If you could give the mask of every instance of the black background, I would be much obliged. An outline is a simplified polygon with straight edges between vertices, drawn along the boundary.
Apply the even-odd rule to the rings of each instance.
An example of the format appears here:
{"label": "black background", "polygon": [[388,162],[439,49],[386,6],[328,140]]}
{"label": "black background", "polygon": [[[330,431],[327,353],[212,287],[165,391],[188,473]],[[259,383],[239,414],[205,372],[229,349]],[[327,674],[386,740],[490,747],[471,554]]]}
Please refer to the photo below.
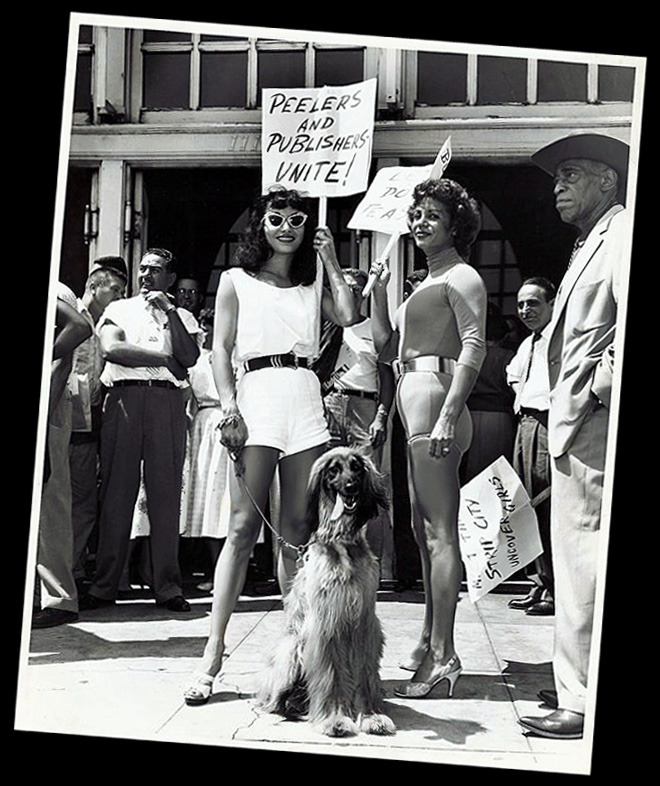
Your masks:
{"label": "black background", "polygon": [[[9,599],[9,669],[11,697],[5,749],[26,778],[49,774],[62,782],[94,783],[164,778],[190,783],[201,780],[303,783],[318,776],[381,779],[387,783],[411,778],[452,780],[475,779],[536,783],[561,776],[550,773],[438,765],[337,756],[194,746],[13,731],[13,723],[33,475],[48,281],[46,275],[51,253],[70,12],[90,13],[334,32],[647,57],[646,93],[635,221],[635,228],[606,593],[592,777],[634,775],[648,754],[641,739],[655,704],[655,593],[647,591],[645,575],[654,573],[653,535],[659,519],[651,476],[656,460],[648,457],[656,437],[655,351],[658,341],[647,317],[658,309],[657,261],[647,237],[652,174],[656,167],[650,142],[651,92],[655,61],[642,17],[614,11],[576,17],[574,6],[529,4],[514,11],[498,3],[493,12],[483,13],[477,6],[432,4],[296,4],[284,2],[235,7],[188,2],[184,5],[88,2],[75,7],[52,3],[43,11],[32,6],[6,12],[4,34],[12,40],[11,68],[5,72],[5,83],[17,87],[16,98],[5,105],[9,133],[4,144],[15,175],[4,186],[8,197],[18,184],[17,207],[4,215],[18,215],[13,267],[5,260],[5,284],[12,282],[12,292],[5,292],[5,315],[12,314],[5,327],[5,408],[11,470],[5,477],[7,550],[4,563],[13,566],[5,597]],[[13,498],[18,498],[18,515],[14,515]]]}

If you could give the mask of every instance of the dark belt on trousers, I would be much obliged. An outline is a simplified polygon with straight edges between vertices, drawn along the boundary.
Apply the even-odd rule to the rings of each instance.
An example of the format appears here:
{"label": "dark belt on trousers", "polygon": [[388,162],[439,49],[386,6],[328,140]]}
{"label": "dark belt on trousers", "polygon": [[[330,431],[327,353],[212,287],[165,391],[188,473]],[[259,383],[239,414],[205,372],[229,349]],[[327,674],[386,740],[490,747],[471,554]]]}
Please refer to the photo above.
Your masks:
{"label": "dark belt on trousers", "polygon": [[369,391],[363,391],[352,389],[342,389],[333,387],[327,393],[334,393],[342,395],[352,396],[364,399],[373,400],[377,400],[378,396],[377,392]]}
{"label": "dark belt on trousers", "polygon": [[541,410],[530,408],[521,407],[519,411],[519,417],[531,417],[535,419],[540,423],[547,429],[548,423],[548,410]]}
{"label": "dark belt on trousers", "polygon": [[295,355],[294,353],[285,353],[258,357],[247,360],[244,364],[244,370],[247,372],[270,367],[277,368],[285,367],[292,368],[310,368],[311,362],[309,358]]}
{"label": "dark belt on trousers", "polygon": [[179,389],[179,386],[167,380],[149,379],[143,380],[139,380],[117,380],[112,383],[111,387],[126,387],[130,386],[149,387],[158,387],[170,389]]}

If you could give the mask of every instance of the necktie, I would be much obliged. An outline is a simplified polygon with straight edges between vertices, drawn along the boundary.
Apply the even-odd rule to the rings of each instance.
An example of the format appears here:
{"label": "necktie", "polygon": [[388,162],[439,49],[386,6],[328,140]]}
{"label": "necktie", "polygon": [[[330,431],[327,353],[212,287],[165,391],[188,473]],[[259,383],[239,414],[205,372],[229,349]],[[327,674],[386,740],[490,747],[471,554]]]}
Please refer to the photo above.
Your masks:
{"label": "necktie", "polygon": [[569,260],[567,267],[567,271],[572,264],[577,254],[584,244],[586,238],[581,240],[579,239],[575,241]]}
{"label": "necktie", "polygon": [[530,375],[534,352],[535,346],[541,336],[541,332],[535,332],[532,337],[531,345],[529,354],[527,358],[524,370],[519,383],[514,403],[514,411],[518,412],[520,408],[520,401],[523,389]]}

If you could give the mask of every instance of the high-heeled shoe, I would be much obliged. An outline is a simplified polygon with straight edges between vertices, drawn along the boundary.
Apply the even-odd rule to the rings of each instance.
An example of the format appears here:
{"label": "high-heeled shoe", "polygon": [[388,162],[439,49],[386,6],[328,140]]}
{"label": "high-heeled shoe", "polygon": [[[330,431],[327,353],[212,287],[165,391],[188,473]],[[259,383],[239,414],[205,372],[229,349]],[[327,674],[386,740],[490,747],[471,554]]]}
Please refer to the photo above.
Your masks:
{"label": "high-heeled shoe", "polygon": [[215,678],[205,673],[201,673],[196,676],[193,682],[184,693],[184,701],[189,706],[199,706],[207,703],[211,695],[213,685]]}
{"label": "high-heeled shoe", "polygon": [[438,669],[431,677],[428,681],[408,682],[394,688],[394,694],[399,697],[406,698],[421,698],[427,696],[442,680],[447,680],[448,684],[448,698],[452,697],[456,682],[462,671],[462,666],[460,660],[456,654],[449,661]]}

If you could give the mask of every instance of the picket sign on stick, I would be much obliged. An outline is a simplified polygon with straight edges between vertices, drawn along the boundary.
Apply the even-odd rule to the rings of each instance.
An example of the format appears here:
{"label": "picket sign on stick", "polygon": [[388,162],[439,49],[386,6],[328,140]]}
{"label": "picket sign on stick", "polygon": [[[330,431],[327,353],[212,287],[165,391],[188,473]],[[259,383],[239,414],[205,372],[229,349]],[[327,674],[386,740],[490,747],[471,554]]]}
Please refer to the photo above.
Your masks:
{"label": "picket sign on stick", "polygon": [[[449,136],[440,149],[433,164],[421,167],[389,167],[379,170],[348,224],[348,228],[380,232],[391,235],[384,251],[378,257],[376,265],[383,265],[379,276],[384,276],[387,271],[387,259],[400,237],[408,232],[407,213],[415,186],[427,179],[440,179],[451,159],[451,136]],[[376,274],[371,273],[363,291],[364,298],[370,294],[377,279]]]}
{"label": "picket sign on stick", "polygon": [[538,557],[543,551],[534,507],[540,499],[530,500],[518,476],[504,456],[500,457],[461,488],[460,497],[458,528],[461,556],[465,566],[469,597],[473,604],[510,576]]}

